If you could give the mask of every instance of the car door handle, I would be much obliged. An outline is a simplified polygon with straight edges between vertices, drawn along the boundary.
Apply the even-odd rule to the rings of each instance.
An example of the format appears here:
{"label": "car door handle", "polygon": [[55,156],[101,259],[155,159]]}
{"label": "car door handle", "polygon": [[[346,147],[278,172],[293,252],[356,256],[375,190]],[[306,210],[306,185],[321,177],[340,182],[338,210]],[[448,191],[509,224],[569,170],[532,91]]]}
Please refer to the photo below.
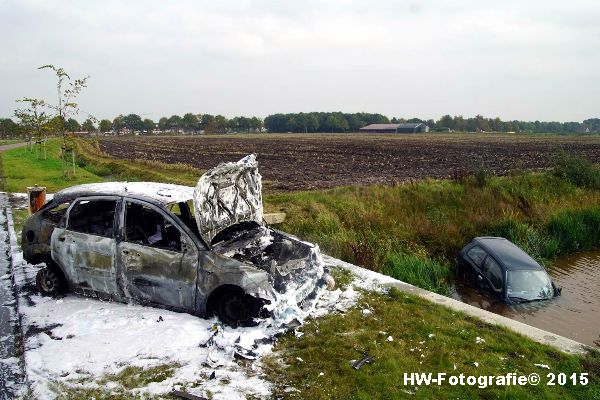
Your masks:
{"label": "car door handle", "polygon": [[135,278],[133,281],[134,284],[138,286],[159,286],[159,285],[155,283],[144,278]]}

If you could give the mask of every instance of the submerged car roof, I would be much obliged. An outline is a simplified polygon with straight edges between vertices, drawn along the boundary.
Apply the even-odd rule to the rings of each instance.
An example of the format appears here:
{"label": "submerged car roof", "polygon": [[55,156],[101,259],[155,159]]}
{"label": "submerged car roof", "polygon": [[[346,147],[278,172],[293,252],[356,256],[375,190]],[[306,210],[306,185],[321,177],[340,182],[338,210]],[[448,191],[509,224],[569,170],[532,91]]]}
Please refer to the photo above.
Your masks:
{"label": "submerged car roof", "polygon": [[543,270],[543,267],[530,256],[520,248],[505,238],[497,237],[476,237],[473,241],[488,251],[499,262],[508,270],[524,269]]}
{"label": "submerged car roof", "polygon": [[62,190],[54,194],[53,201],[58,202],[68,201],[81,196],[107,195],[116,196],[125,196],[149,199],[165,204],[177,202],[184,202],[192,199],[194,191],[193,187],[171,184],[152,182],[104,182],[100,183],[84,184],[70,187]]}

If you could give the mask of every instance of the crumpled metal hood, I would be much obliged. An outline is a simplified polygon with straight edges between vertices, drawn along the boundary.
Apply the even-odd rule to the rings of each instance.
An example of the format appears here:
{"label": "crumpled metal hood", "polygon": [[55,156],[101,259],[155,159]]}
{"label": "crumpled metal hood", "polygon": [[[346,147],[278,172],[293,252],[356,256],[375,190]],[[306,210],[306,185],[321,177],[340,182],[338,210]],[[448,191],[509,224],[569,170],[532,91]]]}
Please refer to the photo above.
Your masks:
{"label": "crumpled metal hood", "polygon": [[201,235],[209,244],[219,232],[232,225],[242,222],[254,221],[263,224],[262,185],[261,176],[258,172],[258,164],[255,154],[251,154],[236,162],[223,163],[205,173],[199,180],[193,195],[194,208],[196,221]]}

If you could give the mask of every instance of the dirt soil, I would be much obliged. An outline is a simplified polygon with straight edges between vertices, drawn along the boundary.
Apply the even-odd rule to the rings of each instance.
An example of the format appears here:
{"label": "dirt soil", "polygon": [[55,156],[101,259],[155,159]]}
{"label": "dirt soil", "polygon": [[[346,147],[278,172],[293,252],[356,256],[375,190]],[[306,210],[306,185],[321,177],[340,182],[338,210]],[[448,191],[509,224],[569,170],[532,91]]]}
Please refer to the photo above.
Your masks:
{"label": "dirt soil", "polygon": [[150,137],[108,137],[100,139],[100,146],[102,151],[118,158],[154,160],[169,163],[185,163],[204,170],[213,167],[222,162],[237,160],[250,153],[257,153],[265,188],[270,191],[286,191],[307,190],[357,184],[386,184],[428,178],[451,178],[483,166],[496,175],[503,175],[515,169],[542,170],[552,165],[552,156],[561,151],[577,154],[596,162],[600,159],[600,136],[502,135],[448,134],[386,135],[368,136],[355,134],[343,135],[296,135],[242,135]]}

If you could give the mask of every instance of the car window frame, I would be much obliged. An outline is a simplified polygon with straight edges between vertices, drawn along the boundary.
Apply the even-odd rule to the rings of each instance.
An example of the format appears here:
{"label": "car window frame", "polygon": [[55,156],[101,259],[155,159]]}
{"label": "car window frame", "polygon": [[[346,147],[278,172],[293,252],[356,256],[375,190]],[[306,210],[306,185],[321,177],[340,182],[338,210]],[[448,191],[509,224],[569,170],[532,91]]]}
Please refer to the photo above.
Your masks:
{"label": "car window frame", "polygon": [[[484,248],[477,244],[475,244],[469,248],[465,253],[466,257],[470,260],[477,269],[481,271],[482,269],[483,264],[484,264],[487,257],[490,257],[490,253]],[[481,250],[486,255],[482,258],[480,266],[472,259],[472,258],[469,254],[474,248],[477,248]]]}
{"label": "car window frame", "polygon": [[[500,263],[490,254],[488,252],[488,256],[483,260],[481,271],[483,275],[489,283],[492,290],[498,293],[502,293],[504,290],[506,279],[504,269]],[[496,287],[486,273],[484,267],[488,259],[491,259],[495,263],[499,270],[501,282],[500,283],[500,287]]]}
{"label": "car window frame", "polygon": [[[57,226],[68,231],[81,234],[85,234],[93,236],[117,241],[119,233],[118,224],[118,219],[117,217],[120,211],[120,202],[121,198],[118,196],[105,196],[97,195],[93,196],[81,196],[73,199],[71,203],[60,222]],[[92,234],[69,229],[69,222],[72,210],[80,201],[94,201],[97,200],[111,200],[115,201],[115,215],[113,219],[113,238],[97,235]]]}
{"label": "car window frame", "polygon": [[[185,254],[184,243],[198,247],[196,243],[186,230],[182,229],[183,221],[181,221],[173,214],[170,211],[144,200],[131,197],[124,197],[122,200],[122,204],[119,219],[119,236],[121,241],[127,243],[165,251],[171,251],[175,253]],[[149,245],[132,242],[126,240],[126,222],[127,202],[137,203],[148,207],[169,221],[179,231],[182,236],[180,242],[181,248],[177,250],[170,248]]]}

